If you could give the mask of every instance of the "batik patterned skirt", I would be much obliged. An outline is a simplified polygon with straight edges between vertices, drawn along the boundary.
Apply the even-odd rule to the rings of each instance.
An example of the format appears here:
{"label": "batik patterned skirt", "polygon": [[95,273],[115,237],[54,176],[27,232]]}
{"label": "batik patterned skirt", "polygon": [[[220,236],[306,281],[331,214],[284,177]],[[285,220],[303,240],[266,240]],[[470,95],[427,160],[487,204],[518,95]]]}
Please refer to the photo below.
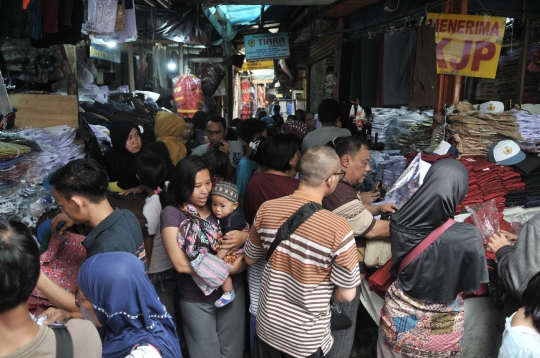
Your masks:
{"label": "batik patterned skirt", "polygon": [[452,304],[439,303],[424,303],[411,298],[398,288],[396,281],[389,288],[386,294],[384,307],[381,311],[381,320],[379,326],[379,339],[389,350],[407,357],[427,357],[431,358],[460,357],[462,352],[462,345],[465,319],[464,310],[464,303],[460,294]]}

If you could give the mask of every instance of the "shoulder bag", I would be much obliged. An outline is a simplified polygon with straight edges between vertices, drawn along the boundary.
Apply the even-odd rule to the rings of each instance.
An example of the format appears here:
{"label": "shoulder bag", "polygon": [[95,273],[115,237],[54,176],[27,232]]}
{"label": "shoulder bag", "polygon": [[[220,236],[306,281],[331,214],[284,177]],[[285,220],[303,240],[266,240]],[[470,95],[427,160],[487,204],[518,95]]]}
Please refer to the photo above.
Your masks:
{"label": "shoulder bag", "polygon": [[73,341],[70,333],[65,325],[54,324],[49,327],[53,330],[56,340],[56,358],[74,358],[74,352]]}
{"label": "shoulder bag", "polygon": [[[276,248],[284,240],[288,240],[297,228],[308,219],[316,212],[323,209],[321,205],[315,202],[311,202],[301,207],[290,217],[279,228],[275,238],[266,254],[266,260],[268,261]],[[330,299],[331,317],[331,330],[334,331],[347,329],[352,326],[352,320],[342,311],[338,301],[333,298]]]}

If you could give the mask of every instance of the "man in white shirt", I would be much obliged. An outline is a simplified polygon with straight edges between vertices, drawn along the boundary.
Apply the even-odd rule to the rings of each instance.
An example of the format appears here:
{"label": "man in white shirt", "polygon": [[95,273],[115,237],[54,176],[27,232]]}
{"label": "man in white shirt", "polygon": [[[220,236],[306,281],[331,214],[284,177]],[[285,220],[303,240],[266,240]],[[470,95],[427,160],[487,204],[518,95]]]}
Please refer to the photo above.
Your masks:
{"label": "man in white shirt", "polygon": [[340,115],[341,117],[341,108],[338,102],[333,99],[324,99],[320,104],[318,108],[318,117],[322,127],[319,128],[307,134],[303,140],[302,151],[304,153],[311,147],[319,145],[323,145],[337,137],[344,137],[351,136],[351,132],[345,128],[341,128]]}

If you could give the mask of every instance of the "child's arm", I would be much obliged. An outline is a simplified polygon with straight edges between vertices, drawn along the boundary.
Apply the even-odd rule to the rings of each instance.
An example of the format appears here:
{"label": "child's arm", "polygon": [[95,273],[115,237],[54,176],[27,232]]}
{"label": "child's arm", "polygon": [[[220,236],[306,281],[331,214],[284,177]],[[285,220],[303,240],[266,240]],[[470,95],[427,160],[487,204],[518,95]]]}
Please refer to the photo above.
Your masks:
{"label": "child's arm", "polygon": [[146,262],[147,268],[149,271],[152,255],[153,249],[154,235],[149,235],[144,238],[145,249],[146,257]]}

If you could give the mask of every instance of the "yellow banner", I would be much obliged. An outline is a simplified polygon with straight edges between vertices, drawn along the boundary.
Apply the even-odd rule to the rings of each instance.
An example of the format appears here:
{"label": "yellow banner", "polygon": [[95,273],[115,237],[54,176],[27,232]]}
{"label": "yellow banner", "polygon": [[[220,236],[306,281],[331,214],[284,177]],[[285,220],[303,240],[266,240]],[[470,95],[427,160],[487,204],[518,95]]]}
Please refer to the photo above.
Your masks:
{"label": "yellow banner", "polygon": [[428,19],[435,20],[437,64],[437,73],[442,74],[448,74],[495,79],[506,23],[506,17],[500,17],[428,13]]}
{"label": "yellow banner", "polygon": [[246,70],[267,69],[274,69],[274,61],[272,60],[267,60],[263,61],[245,62],[244,62],[241,68],[241,70],[246,71]]}

